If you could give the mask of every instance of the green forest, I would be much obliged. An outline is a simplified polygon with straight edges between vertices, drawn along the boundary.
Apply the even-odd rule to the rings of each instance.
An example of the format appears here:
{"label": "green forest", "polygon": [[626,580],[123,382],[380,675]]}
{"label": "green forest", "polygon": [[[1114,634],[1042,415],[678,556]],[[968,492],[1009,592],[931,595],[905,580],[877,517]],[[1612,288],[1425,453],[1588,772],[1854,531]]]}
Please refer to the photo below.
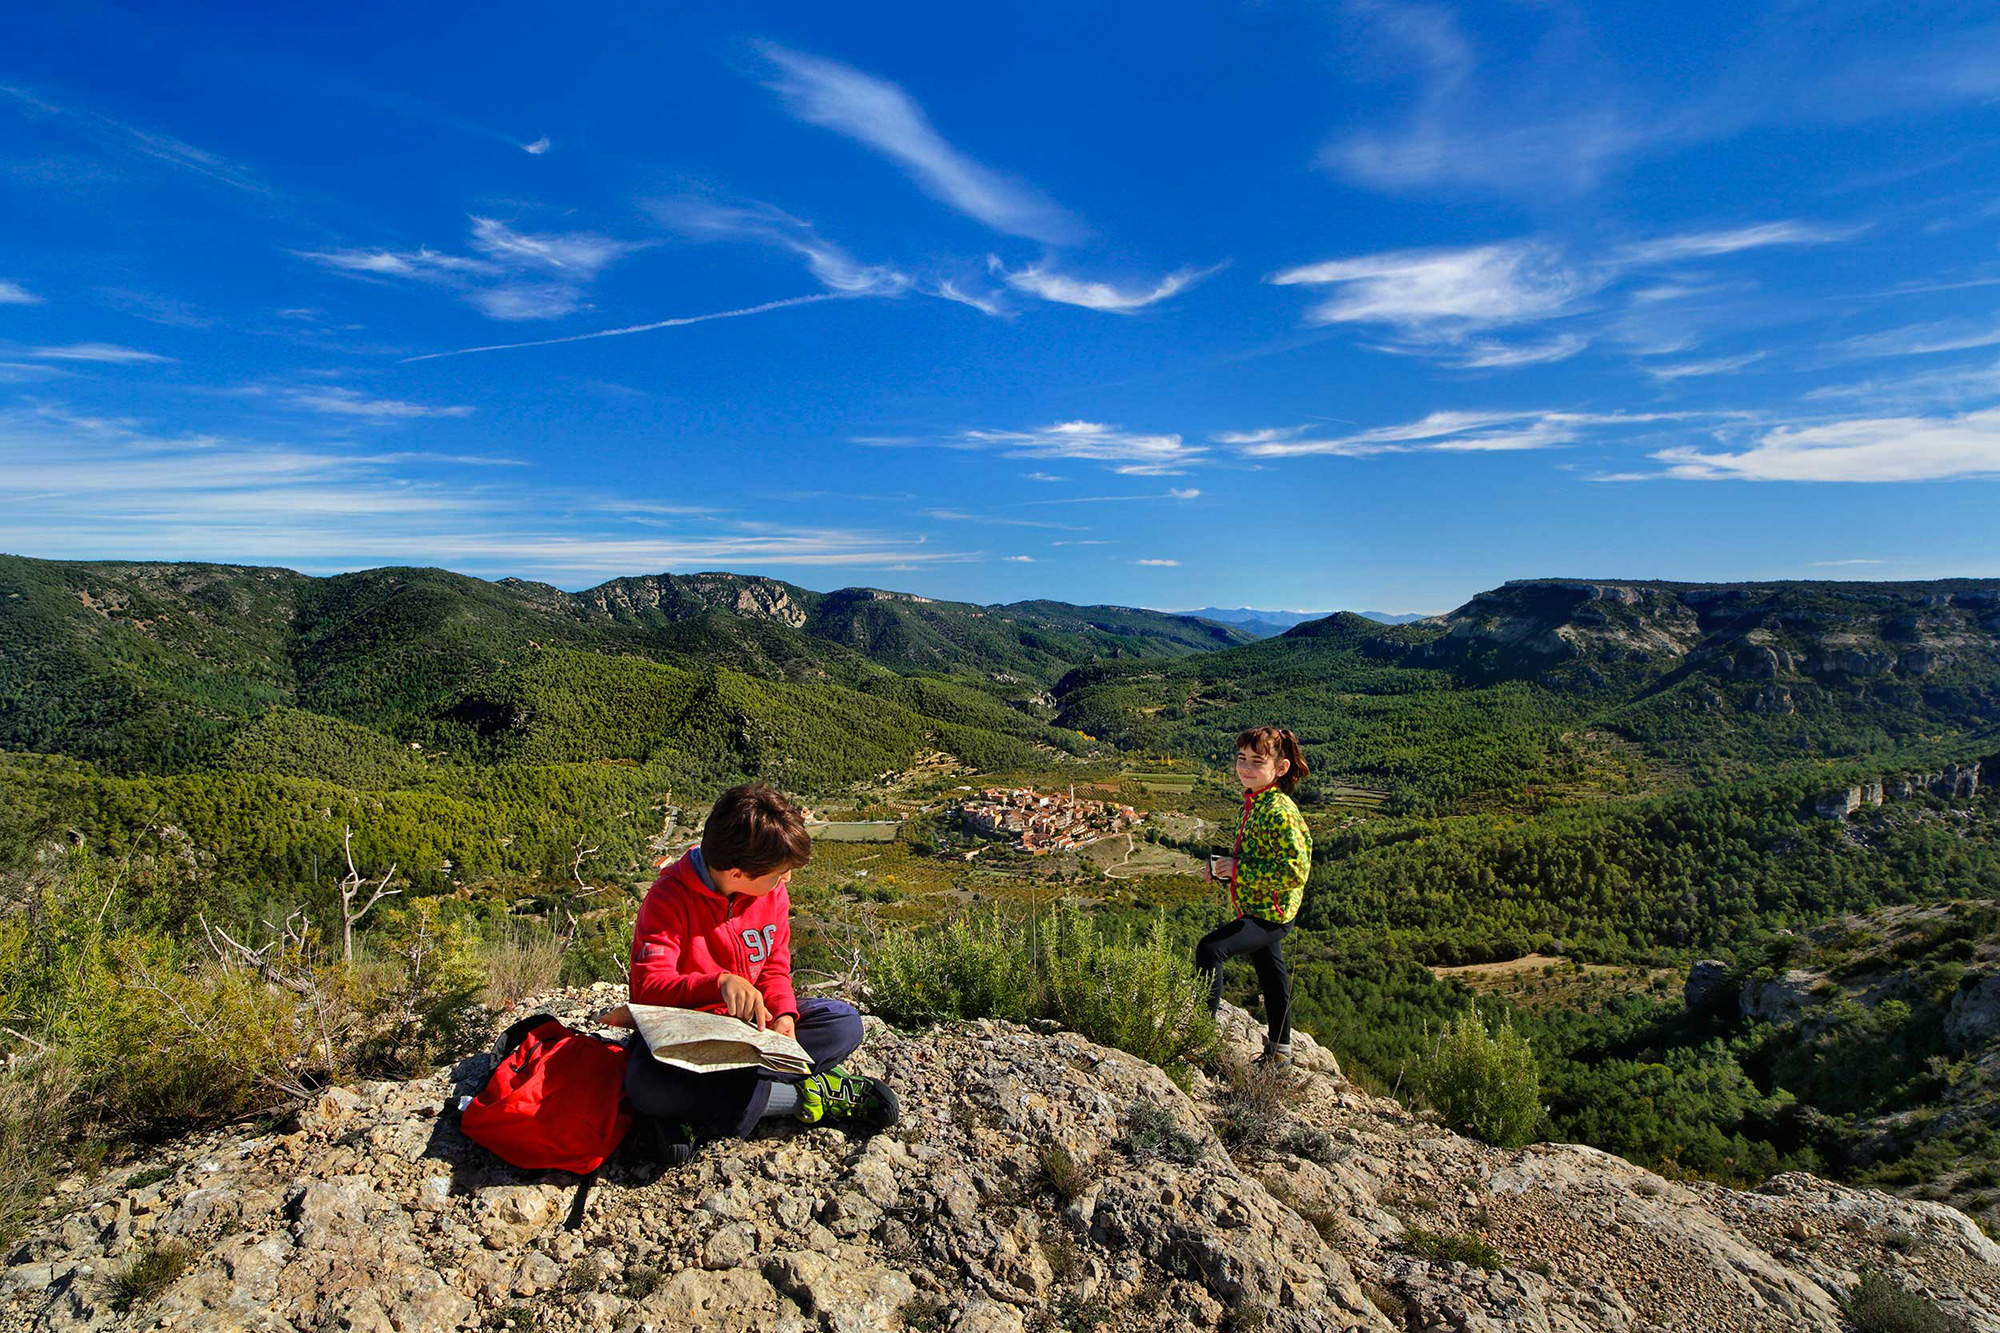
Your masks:
{"label": "green forest", "polygon": [[[815,805],[912,817],[892,849],[902,876],[818,868],[800,884],[801,965],[837,971],[857,920],[936,925],[964,902],[1037,912],[1059,899],[1186,951],[1219,910],[1193,875],[1107,879],[1088,865],[995,854],[971,864],[936,813],[960,784],[1084,785],[1212,830],[1149,822],[1147,840],[1196,854],[1219,849],[1236,800],[1225,769],[1238,728],[1275,721],[1298,730],[1313,771],[1300,792],[1316,855],[1293,955],[1299,1018],[1362,1081],[1405,1096],[1425,1045],[1474,1005],[1528,1040],[1539,1070],[1543,1136],[1585,1141],[1661,1169],[1741,1183],[1793,1166],[1949,1199],[1988,1219],[2000,1217],[2000,1192],[1971,1165],[2000,1151],[2000,1086],[1948,1021],[1957,995],[1992,974],[2000,853],[2000,584],[1507,584],[1438,621],[1391,627],[1344,613],[1262,640],[1184,615],[1038,601],[980,608],[861,588],[825,593],[725,573],[622,579],[582,592],[406,568],[314,579],[285,570],[208,565],[70,564],[0,556],[0,962],[13,961],[7,1026],[51,1044],[90,999],[76,987],[142,966],[189,1009],[254,1026],[264,1004],[211,932],[261,940],[298,914],[315,925],[273,955],[317,978],[341,938],[344,882],[396,890],[355,927],[362,968],[345,970],[355,1067],[392,1072],[440,1054],[450,1004],[550,980],[617,979],[631,914],[661,847],[727,785],[760,777]],[[229,1096],[128,1087],[156,1131],[242,1112],[278,1085],[337,1073],[293,1050]],[[1798,973],[1818,986],[1797,1014],[1750,1016],[1737,998]],[[1680,983],[1697,960],[1712,960],[1722,998],[1689,1007]],[[1447,968],[1496,966],[1543,959],[1504,991]],[[454,962],[408,984],[411,948],[446,948]],[[1816,807],[1849,789],[1887,792],[1844,818]],[[134,1022],[135,1042],[192,1040]]]}

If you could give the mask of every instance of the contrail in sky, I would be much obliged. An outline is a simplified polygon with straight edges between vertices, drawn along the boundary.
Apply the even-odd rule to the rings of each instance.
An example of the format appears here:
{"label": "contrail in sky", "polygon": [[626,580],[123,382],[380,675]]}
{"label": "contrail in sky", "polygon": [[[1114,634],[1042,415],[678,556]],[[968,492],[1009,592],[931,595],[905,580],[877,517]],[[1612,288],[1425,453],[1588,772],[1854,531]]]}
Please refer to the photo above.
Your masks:
{"label": "contrail in sky", "polygon": [[750,307],[693,316],[672,318],[640,325],[548,339],[477,347],[424,354],[403,358],[402,364],[477,353],[547,346],[640,333],[722,319],[750,315],[829,300],[855,298],[869,293],[826,292],[777,300]]}

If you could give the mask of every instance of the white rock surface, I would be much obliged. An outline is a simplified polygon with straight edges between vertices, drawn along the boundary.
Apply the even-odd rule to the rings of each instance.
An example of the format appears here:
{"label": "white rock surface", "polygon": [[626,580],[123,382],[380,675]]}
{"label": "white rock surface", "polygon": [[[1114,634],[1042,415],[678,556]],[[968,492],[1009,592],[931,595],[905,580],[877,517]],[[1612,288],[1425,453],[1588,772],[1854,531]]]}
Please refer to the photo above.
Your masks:
{"label": "white rock surface", "polygon": [[[1228,1148],[1215,1130],[1236,1108],[1226,1083],[1196,1075],[1191,1096],[1150,1065],[1068,1035],[984,1022],[908,1037],[872,1021],[857,1069],[894,1078],[907,1118],[893,1134],[855,1142],[832,1130],[777,1129],[754,1141],[707,1144],[689,1166],[661,1173],[613,1162],[597,1185],[580,1231],[563,1231],[573,1178],[511,1170],[462,1138],[450,1113],[452,1070],[411,1082],[329,1090],[284,1134],[190,1140],[164,1159],[171,1178],[130,1189],[131,1167],[58,1191],[68,1212],[44,1220],[0,1265],[0,1329],[201,1329],[293,1333],[499,1329],[857,1333],[917,1328],[943,1333],[1025,1333],[1031,1329],[1491,1330],[1836,1332],[1839,1303],[1864,1269],[1883,1270],[1986,1333],[2000,1333],[2000,1249],[1954,1210],[1788,1174],[1751,1193],[1667,1180],[1587,1147],[1545,1144],[1510,1153],[1472,1142],[1344,1082],[1330,1056],[1303,1036],[1278,1121],[1318,1132],[1275,1136],[1286,1147]],[[124,1312],[114,1308],[114,1277],[161,1237],[188,1245],[192,1261],[164,1291]],[[1500,1258],[1497,1271],[1425,1258],[1406,1243],[1407,1228],[1482,1239]],[[1224,1025],[1233,1051],[1254,1052],[1258,1034],[1232,1010]],[[1075,1166],[1063,1188],[1048,1165],[1057,1146]],[[602,1005],[586,991],[544,1007]]]}

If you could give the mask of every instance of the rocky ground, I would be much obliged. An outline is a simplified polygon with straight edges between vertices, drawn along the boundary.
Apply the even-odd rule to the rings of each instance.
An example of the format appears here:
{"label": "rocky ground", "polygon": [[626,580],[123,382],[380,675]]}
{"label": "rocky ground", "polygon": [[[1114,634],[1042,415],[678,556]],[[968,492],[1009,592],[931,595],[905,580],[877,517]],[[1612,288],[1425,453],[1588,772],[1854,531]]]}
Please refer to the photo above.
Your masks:
{"label": "rocky ground", "polygon": [[[1506,1153],[1459,1137],[1343,1081],[1331,1057],[1301,1037],[1299,1072],[1282,1084],[1241,1072],[1256,1036],[1234,1010],[1226,1023],[1232,1075],[1196,1079],[1190,1096],[1154,1067],[1069,1034],[984,1022],[908,1037],[874,1022],[856,1068],[893,1077],[907,1112],[902,1127],[867,1142],[797,1127],[703,1148],[689,1166],[664,1171],[613,1161],[575,1231],[562,1230],[573,1178],[511,1170],[462,1138],[447,1107],[480,1069],[478,1057],[420,1080],[330,1090],[281,1133],[204,1137],[146,1165],[63,1182],[50,1210],[67,1209],[7,1255],[0,1276],[0,1328],[426,1331],[430,1329],[916,1331],[998,1333],[1069,1329],[1392,1330],[1840,1330],[1839,1300],[1871,1268],[1982,1330],[2000,1330],[2000,1250],[1956,1210],[1789,1174],[1752,1193],[1666,1180],[1595,1150],[1559,1144]],[[605,992],[575,991],[538,1006],[574,1018],[606,1005]]]}

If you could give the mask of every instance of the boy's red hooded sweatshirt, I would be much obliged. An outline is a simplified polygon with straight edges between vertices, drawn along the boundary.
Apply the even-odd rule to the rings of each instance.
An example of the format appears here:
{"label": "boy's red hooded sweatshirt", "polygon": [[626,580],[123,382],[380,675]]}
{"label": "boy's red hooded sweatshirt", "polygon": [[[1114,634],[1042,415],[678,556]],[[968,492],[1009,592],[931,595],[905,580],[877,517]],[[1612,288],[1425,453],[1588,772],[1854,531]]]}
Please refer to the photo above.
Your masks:
{"label": "boy's red hooded sweatshirt", "polygon": [[719,991],[719,977],[727,971],[748,979],[761,992],[774,1017],[798,1014],[789,953],[789,898],[783,886],[763,896],[727,895],[708,885],[695,849],[662,871],[642,903],[636,920],[629,980],[630,999],[633,1003],[727,1012]]}

